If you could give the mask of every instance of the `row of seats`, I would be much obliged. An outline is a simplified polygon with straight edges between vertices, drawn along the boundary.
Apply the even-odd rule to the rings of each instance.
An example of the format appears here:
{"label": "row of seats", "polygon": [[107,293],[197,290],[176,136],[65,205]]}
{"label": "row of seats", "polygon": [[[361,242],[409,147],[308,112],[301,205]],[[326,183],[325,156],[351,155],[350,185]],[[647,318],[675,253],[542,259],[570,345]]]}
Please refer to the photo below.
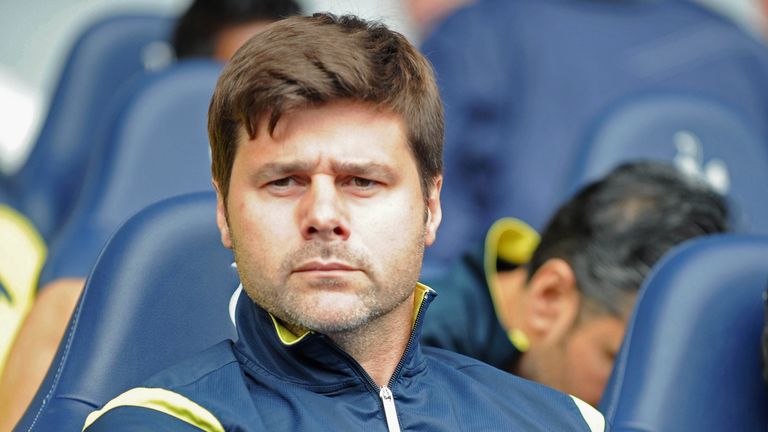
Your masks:
{"label": "row of seats", "polygon": [[49,256],[39,282],[40,286],[62,277],[85,277],[109,235],[129,216],[156,200],[184,192],[212,190],[206,122],[208,104],[222,66],[213,60],[187,60],[160,68],[162,49],[174,20],[152,15],[117,15],[99,20],[86,29],[73,47],[64,68],[39,138],[28,160],[16,175],[5,179],[0,199],[18,209],[30,219],[50,246]]}
{"label": "row of seats", "polygon": [[[664,158],[705,173],[722,187],[728,184],[743,216],[737,220],[746,231],[767,232],[766,203],[761,197],[766,184],[768,128],[768,47],[726,19],[692,0],[618,1],[562,0],[477,0],[446,18],[425,41],[421,49],[433,64],[446,108],[444,215],[440,235],[427,258],[434,263],[450,263],[471,241],[480,242],[486,229],[497,219],[512,214],[539,230],[569,192],[583,184],[579,174],[596,175],[621,158]],[[586,167],[574,169],[573,162],[581,158]]]}
{"label": "row of seats", "polygon": [[51,245],[48,259],[40,279],[40,285],[62,277],[85,277],[109,235],[128,217],[147,205],[162,198],[185,192],[212,190],[207,132],[207,108],[221,67],[218,63],[199,60],[189,60],[159,72],[147,72],[123,88],[114,105],[118,111],[103,124],[102,133],[86,178],[71,215]]}
{"label": "row of seats", "polygon": [[106,116],[114,95],[121,86],[146,70],[152,59],[153,48],[166,42],[174,19],[150,14],[121,14],[114,16],[108,16],[96,21],[86,28],[72,46],[59,77],[47,114],[38,137],[27,160],[19,171],[1,180],[0,185],[14,198],[12,202],[31,219],[46,241],[50,241],[65,221],[82,185],[95,141],[96,126],[108,120]]}
{"label": "row of seats", "polygon": [[[45,382],[16,430],[76,430],[89,412],[158,371],[218,341],[235,335],[229,312],[237,284],[236,272],[231,268],[232,255],[220,245],[214,218],[216,202],[214,193],[199,193],[171,198],[144,209],[123,225],[108,243],[91,272],[86,288]],[[768,278],[768,236],[730,234],[695,239],[680,246],[656,266],[642,288],[601,407],[615,431],[730,430],[763,430],[768,421],[768,394],[761,380],[759,345],[763,320],[762,297]]]}
{"label": "row of seats", "polygon": [[102,252],[88,279],[86,286],[54,361],[34,400],[16,427],[19,431],[80,430],[88,414],[122,392],[139,384],[150,376],[226,338],[236,339],[236,333],[228,313],[230,299],[238,284],[237,272],[231,266],[233,259],[231,252],[222,246],[215,220],[216,201],[213,192],[182,196],[150,206],[126,222],[111,239]]}
{"label": "row of seats", "polygon": [[[166,40],[175,20],[162,16],[129,14],[105,17],[93,23],[74,44],[63,70],[41,133],[29,158],[18,173],[0,182],[0,202],[20,211],[31,220],[46,242],[48,254],[41,272],[37,267],[30,276],[38,290],[57,280],[85,279],[110,235],[130,216],[155,201],[185,192],[212,191],[207,130],[207,108],[222,66],[219,62],[204,59],[174,61]],[[17,313],[13,327],[3,326],[8,338],[13,338],[19,321],[27,310],[22,297],[8,297],[9,306]],[[8,344],[3,344],[1,355],[6,356]],[[14,287],[17,295],[27,287]]]}

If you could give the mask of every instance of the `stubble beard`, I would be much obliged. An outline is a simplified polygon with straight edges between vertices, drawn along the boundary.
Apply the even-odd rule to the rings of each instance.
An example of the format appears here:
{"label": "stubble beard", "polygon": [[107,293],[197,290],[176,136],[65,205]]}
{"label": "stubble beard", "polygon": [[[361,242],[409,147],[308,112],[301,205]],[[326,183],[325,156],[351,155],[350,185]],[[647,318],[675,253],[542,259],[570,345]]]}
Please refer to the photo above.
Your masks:
{"label": "stubble beard", "polygon": [[[286,327],[297,335],[309,330],[329,335],[338,335],[354,333],[391,312],[409,298],[417,282],[423,256],[425,231],[421,234],[390,274],[384,275],[379,274],[366,254],[350,249],[347,245],[312,242],[288,255],[276,272],[266,269],[260,271],[257,264],[245,254],[233,237],[233,248],[244,289],[253,301],[281,321]],[[341,260],[360,270],[367,280],[363,283],[335,278],[319,279],[306,283],[291,278],[293,270],[304,262],[316,258]],[[348,284],[357,284],[350,293]]]}

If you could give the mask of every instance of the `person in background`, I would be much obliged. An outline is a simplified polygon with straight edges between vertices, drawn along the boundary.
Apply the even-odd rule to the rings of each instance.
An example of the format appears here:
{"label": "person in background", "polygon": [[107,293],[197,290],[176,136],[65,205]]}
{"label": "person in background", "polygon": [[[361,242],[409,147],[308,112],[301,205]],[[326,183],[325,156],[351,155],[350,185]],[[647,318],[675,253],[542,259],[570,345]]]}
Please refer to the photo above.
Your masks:
{"label": "person in background", "polygon": [[[85,283],[86,274],[82,277],[57,279],[40,288],[31,308],[20,328],[8,351],[6,367],[0,378],[0,430],[8,430],[18,421],[40,385],[54,357]],[[196,0],[179,19],[171,40],[178,59],[203,57],[226,61],[242,43],[271,23],[282,18],[301,13],[298,4],[291,0]]]}
{"label": "person in background", "polygon": [[200,57],[213,58],[226,63],[236,50],[252,36],[261,31],[272,22],[301,13],[301,7],[293,0],[195,0],[177,22],[171,40],[177,59]]}
{"label": "person in background", "polygon": [[433,307],[434,319],[426,323],[421,337],[424,344],[454,350],[526,378],[537,381],[574,395],[595,406],[599,403],[621,343],[637,292],[650,269],[666,252],[687,239],[727,231],[728,210],[724,199],[699,180],[687,177],[672,167],[659,162],[637,162],[620,166],[603,178],[585,187],[557,210],[540,236],[520,220],[505,218],[493,225],[482,248],[466,257],[447,275],[430,283],[443,299]]}
{"label": "person in background", "polygon": [[417,339],[435,292],[418,282],[424,248],[433,244],[441,218],[443,109],[430,64],[402,35],[357,17],[316,14],[312,17],[293,17],[274,24],[244,45],[224,69],[209,109],[209,134],[213,158],[213,180],[218,196],[217,219],[223,244],[233,250],[244,292],[236,308],[237,342],[227,340],[155,376],[142,386],[127,391],[87,417],[84,430],[89,432],[132,430],[284,431],[411,430],[427,431],[482,430],[605,430],[603,416],[583,402],[450,351],[422,348]]}
{"label": "person in background", "polygon": [[4,204],[0,204],[0,270],[0,375],[4,369],[8,353],[15,337],[34,300],[38,276],[46,256],[47,250],[45,243],[32,224],[13,208]]}
{"label": "person in background", "polygon": [[403,4],[410,19],[421,36],[423,37],[429,34],[436,25],[455,10],[475,0],[403,0]]}

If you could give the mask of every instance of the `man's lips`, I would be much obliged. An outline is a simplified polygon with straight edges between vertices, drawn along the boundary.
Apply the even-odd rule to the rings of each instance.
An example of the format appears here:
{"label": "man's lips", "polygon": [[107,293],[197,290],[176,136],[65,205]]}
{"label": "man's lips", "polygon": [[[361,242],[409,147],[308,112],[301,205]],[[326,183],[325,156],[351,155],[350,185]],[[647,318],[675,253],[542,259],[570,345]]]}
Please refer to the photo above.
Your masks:
{"label": "man's lips", "polygon": [[302,264],[293,271],[297,273],[308,272],[324,272],[355,271],[359,269],[343,262],[329,262],[313,261]]}

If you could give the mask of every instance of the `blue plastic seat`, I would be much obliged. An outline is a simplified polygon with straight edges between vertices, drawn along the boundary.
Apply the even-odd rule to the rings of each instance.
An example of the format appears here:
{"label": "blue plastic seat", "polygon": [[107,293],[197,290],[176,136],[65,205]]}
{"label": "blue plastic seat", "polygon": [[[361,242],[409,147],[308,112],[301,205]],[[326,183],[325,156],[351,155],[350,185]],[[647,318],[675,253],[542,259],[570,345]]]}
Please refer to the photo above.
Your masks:
{"label": "blue plastic seat", "polygon": [[238,284],[236,271],[231,266],[233,254],[222,246],[215,220],[216,199],[214,193],[195,193],[171,198],[146,208],[126,222],[109,241],[92,271],[53,364],[34,400],[15,429],[19,431],[80,431],[87,414],[127,389],[136,386],[155,373],[226,338],[237,338],[228,312],[230,299]]}
{"label": "blue plastic seat", "polygon": [[765,431],[768,426],[768,392],[762,378],[760,346],[764,318],[763,293],[768,283],[768,237],[728,234],[695,239],[674,250],[655,267],[641,289],[624,341],[602,400],[600,408],[615,431]]}
{"label": "blue plastic seat", "polygon": [[175,195],[197,191],[212,191],[207,125],[207,109],[222,65],[213,61],[195,60],[183,62],[159,72],[151,72],[136,80],[132,91],[126,93],[127,98],[120,104],[122,108],[105,128],[105,134],[100,137],[99,148],[90,165],[86,181],[75,209],[59,235],[51,245],[49,256],[40,279],[41,286],[55,279],[63,277],[85,277],[94,263],[100,249],[121,222],[152,202]]}
{"label": "blue plastic seat", "polygon": [[445,176],[442,193],[443,219],[435,245],[425,252],[425,269],[443,270],[468,247],[480,242],[493,221],[506,216],[515,216],[539,230],[562,201],[563,185],[595,118],[620,100],[648,92],[689,92],[722,101],[739,109],[765,141],[768,137],[768,51],[765,44],[722,16],[694,1],[476,0],[444,20],[425,41],[421,49],[434,65],[446,111]]}
{"label": "blue plastic seat", "polygon": [[160,66],[170,52],[166,43],[174,18],[143,14],[125,14],[106,17],[91,24],[82,34],[71,49],[62,71],[39,136],[27,160],[18,172],[4,181],[7,187],[20,201],[20,210],[30,218],[46,240],[50,240],[64,221],[80,189],[93,145],[93,131],[104,119],[105,108],[119,87],[149,67]]}
{"label": "blue plastic seat", "polygon": [[768,186],[768,142],[760,135],[756,126],[749,123],[741,113],[719,101],[687,93],[656,92],[628,98],[612,107],[596,120],[592,130],[579,151],[579,157],[564,189],[574,191],[590,181],[600,178],[622,162],[641,159],[664,160],[674,164],[683,171],[709,182],[715,189],[729,197],[735,218],[735,226],[739,231],[768,233],[768,201],[764,199]]}

